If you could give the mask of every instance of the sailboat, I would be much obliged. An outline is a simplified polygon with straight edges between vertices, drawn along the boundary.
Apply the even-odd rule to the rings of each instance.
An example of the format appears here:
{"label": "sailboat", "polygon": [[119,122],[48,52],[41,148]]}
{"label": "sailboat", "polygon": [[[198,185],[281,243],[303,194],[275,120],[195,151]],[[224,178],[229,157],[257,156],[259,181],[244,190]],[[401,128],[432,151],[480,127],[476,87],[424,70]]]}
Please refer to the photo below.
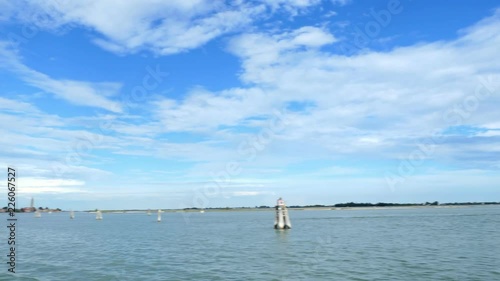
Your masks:
{"label": "sailboat", "polygon": [[102,220],[103,219],[102,212],[99,210],[97,210],[96,213],[96,220]]}
{"label": "sailboat", "polygon": [[199,211],[201,212],[199,213],[205,213],[205,210],[203,209]]}
{"label": "sailboat", "polygon": [[152,210],[148,209],[147,214],[149,216],[151,216],[151,211]]}
{"label": "sailboat", "polygon": [[161,222],[161,212],[162,212],[160,208],[158,211],[158,213],[157,222]]}
{"label": "sailboat", "polygon": [[41,218],[41,212],[38,210],[36,210],[35,213],[35,218]]}
{"label": "sailboat", "polygon": [[72,209],[70,212],[70,219],[74,219],[74,212]]}

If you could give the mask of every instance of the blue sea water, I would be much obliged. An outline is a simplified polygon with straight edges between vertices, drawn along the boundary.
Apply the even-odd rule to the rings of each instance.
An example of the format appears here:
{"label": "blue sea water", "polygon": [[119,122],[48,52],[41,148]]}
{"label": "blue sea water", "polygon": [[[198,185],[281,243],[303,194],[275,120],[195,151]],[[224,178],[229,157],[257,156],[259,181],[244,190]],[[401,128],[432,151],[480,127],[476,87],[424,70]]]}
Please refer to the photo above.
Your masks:
{"label": "blue sea water", "polygon": [[[293,229],[284,231],[273,230],[274,213],[270,211],[183,213],[163,213],[161,223],[156,223],[156,215],[148,216],[142,213],[114,214],[104,213],[103,221],[95,221],[95,214],[77,213],[74,220],[70,220],[68,213],[43,214],[42,218],[34,218],[33,214],[18,214],[16,274],[8,274],[6,264],[0,275],[0,280],[65,280],[304,280],[500,280],[500,206],[475,206],[474,207],[438,208],[338,210],[320,211],[290,210]],[[5,237],[1,254],[4,258],[8,251]],[[2,235],[8,237],[3,227]],[[6,223],[6,216],[0,217]]]}

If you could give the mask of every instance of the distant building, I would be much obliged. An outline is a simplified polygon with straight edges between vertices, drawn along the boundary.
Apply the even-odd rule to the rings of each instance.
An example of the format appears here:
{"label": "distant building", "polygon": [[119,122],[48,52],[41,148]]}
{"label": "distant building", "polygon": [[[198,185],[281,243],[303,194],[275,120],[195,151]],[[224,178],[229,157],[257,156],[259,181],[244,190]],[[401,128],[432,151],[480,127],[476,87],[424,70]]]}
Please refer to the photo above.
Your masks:
{"label": "distant building", "polygon": [[30,207],[27,207],[21,208],[21,212],[35,212],[36,210],[36,208],[34,206],[34,199],[33,197],[31,198]]}

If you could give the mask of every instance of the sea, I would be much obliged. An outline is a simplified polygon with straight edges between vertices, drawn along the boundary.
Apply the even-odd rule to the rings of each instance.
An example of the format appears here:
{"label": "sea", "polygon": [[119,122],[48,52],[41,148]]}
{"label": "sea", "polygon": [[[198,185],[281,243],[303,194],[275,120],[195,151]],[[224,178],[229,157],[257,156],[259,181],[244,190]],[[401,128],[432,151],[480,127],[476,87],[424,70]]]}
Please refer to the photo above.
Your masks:
{"label": "sea", "polygon": [[[95,214],[76,211],[74,220],[69,218],[69,213],[43,213],[41,218],[35,218],[33,214],[17,214],[16,243],[16,274],[7,273],[8,265],[4,262],[0,280],[66,281],[71,280],[97,281],[128,280],[382,280],[500,280],[500,206],[437,207],[406,208],[321,210],[290,210],[292,230],[274,230],[274,211],[214,211],[186,213],[165,211],[159,224],[155,212],[150,217],[144,213],[103,213],[103,221],[95,220]],[[8,252],[6,226],[1,231],[1,256],[5,262]],[[7,214],[1,214],[0,219],[6,224]]]}

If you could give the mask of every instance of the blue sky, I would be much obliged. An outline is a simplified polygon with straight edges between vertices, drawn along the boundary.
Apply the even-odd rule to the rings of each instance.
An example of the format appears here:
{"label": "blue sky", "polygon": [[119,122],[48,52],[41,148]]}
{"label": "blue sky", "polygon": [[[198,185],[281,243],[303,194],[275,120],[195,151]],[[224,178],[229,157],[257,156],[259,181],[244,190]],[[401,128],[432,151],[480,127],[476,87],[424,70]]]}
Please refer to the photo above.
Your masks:
{"label": "blue sky", "polygon": [[25,206],[33,196],[37,205],[67,209],[168,208],[271,205],[281,196],[291,205],[328,204],[347,202],[500,201],[500,59],[497,52],[500,41],[500,7],[497,1],[437,1],[430,6],[426,1],[272,0],[238,1],[127,1],[117,6],[114,1],[0,1],[0,166],[18,168],[19,204]]}

